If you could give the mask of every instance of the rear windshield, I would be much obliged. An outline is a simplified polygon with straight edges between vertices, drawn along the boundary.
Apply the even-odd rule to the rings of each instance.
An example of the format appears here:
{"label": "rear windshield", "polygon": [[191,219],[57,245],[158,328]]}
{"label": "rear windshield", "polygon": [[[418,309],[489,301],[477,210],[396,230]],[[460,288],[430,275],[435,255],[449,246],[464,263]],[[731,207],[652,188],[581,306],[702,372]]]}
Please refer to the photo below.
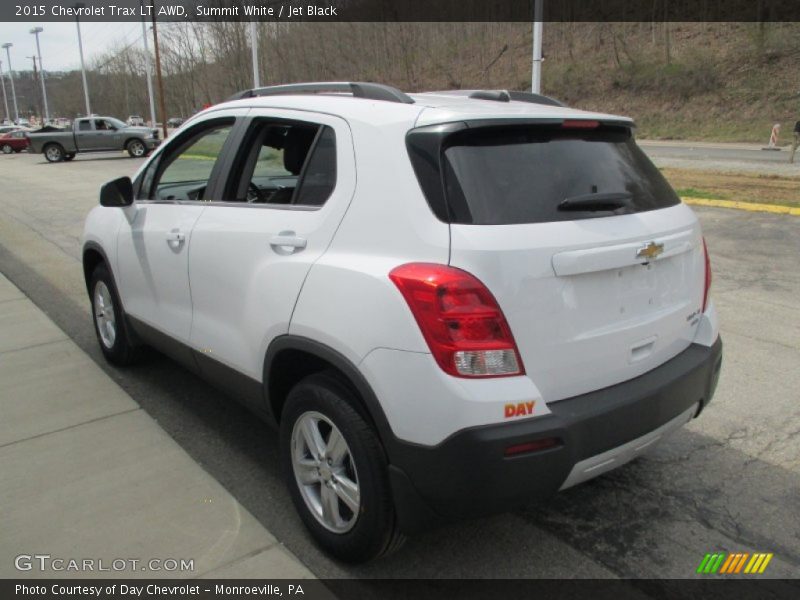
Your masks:
{"label": "rear windshield", "polygon": [[[454,223],[490,225],[536,223],[582,219],[648,211],[678,204],[680,200],[661,174],[636,144],[628,128],[608,127],[589,131],[536,127],[529,128],[466,130],[448,138],[443,160],[444,182],[450,221]],[[610,196],[619,200],[611,205],[598,202],[592,207],[592,193],[599,198]],[[563,203],[568,200],[574,204],[566,211]]]}

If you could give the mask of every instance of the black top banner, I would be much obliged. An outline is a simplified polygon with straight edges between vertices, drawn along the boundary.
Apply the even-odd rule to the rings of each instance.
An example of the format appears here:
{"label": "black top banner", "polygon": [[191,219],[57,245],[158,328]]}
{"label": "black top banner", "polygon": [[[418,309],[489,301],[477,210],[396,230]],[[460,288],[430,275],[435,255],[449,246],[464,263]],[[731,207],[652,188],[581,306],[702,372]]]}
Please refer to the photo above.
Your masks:
{"label": "black top banner", "polygon": [[[359,22],[526,22],[534,20],[534,0],[86,0],[79,2],[72,0],[3,0],[0,4],[0,21],[10,22],[109,21],[138,21],[155,17],[161,21],[249,21],[284,22],[300,21]],[[800,21],[800,0],[542,0],[544,22],[732,22]]]}

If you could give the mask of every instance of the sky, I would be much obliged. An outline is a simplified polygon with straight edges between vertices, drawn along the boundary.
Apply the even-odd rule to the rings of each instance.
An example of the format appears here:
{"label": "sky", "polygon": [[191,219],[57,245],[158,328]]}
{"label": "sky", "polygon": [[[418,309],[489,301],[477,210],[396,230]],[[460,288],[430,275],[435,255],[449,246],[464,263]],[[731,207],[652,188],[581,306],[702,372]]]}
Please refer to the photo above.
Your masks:
{"label": "sky", "polygon": [[[14,70],[32,70],[32,61],[29,57],[36,54],[35,36],[29,33],[30,29],[38,25],[45,29],[39,36],[43,63],[46,71],[54,71],[78,69],[80,65],[76,26],[75,22],[63,23],[50,22],[40,23],[18,23],[0,22],[0,44],[12,42],[11,60]],[[115,47],[124,46],[135,41],[141,44],[141,22],[81,22],[81,32],[85,58],[87,66],[92,63],[92,59]],[[6,51],[0,49],[3,72],[8,71]]]}

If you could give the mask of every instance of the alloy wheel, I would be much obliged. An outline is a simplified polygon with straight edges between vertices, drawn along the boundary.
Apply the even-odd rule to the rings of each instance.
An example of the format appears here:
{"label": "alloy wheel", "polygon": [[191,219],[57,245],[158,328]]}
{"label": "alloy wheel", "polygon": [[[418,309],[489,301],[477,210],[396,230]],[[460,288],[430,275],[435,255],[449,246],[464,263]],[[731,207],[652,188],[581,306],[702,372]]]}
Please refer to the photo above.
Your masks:
{"label": "alloy wheel", "polygon": [[94,309],[97,328],[102,342],[107,349],[111,349],[114,345],[116,337],[116,323],[112,297],[110,291],[104,281],[99,281],[96,286],[94,297]]}
{"label": "alloy wheel", "polygon": [[144,155],[145,151],[145,146],[140,142],[136,141],[132,142],[130,146],[132,154],[136,157],[140,157]]}
{"label": "alloy wheel", "polygon": [[54,146],[52,146],[46,149],[46,156],[51,162],[55,162],[61,159],[62,155],[60,149]]}
{"label": "alloy wheel", "polygon": [[340,431],[332,421],[319,412],[309,411],[301,415],[294,424],[291,439],[291,463],[297,485],[308,509],[320,524],[331,532],[342,534],[352,529],[358,519],[361,503],[360,492],[356,467],[349,447]]}

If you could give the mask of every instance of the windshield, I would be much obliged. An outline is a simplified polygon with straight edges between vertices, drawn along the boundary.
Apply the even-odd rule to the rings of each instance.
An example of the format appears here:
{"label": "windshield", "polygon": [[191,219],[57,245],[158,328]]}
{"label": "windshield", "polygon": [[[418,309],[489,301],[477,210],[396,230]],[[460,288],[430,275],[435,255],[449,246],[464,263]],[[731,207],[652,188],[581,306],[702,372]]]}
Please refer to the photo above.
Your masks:
{"label": "windshield", "polygon": [[[445,187],[451,222],[468,224],[516,224],[574,220],[640,212],[679,204],[679,199],[658,170],[635,143],[629,130],[621,127],[592,130],[572,130],[548,127],[474,130],[455,134],[444,153],[444,171]],[[591,196],[595,194],[606,201],[593,203]]]}

